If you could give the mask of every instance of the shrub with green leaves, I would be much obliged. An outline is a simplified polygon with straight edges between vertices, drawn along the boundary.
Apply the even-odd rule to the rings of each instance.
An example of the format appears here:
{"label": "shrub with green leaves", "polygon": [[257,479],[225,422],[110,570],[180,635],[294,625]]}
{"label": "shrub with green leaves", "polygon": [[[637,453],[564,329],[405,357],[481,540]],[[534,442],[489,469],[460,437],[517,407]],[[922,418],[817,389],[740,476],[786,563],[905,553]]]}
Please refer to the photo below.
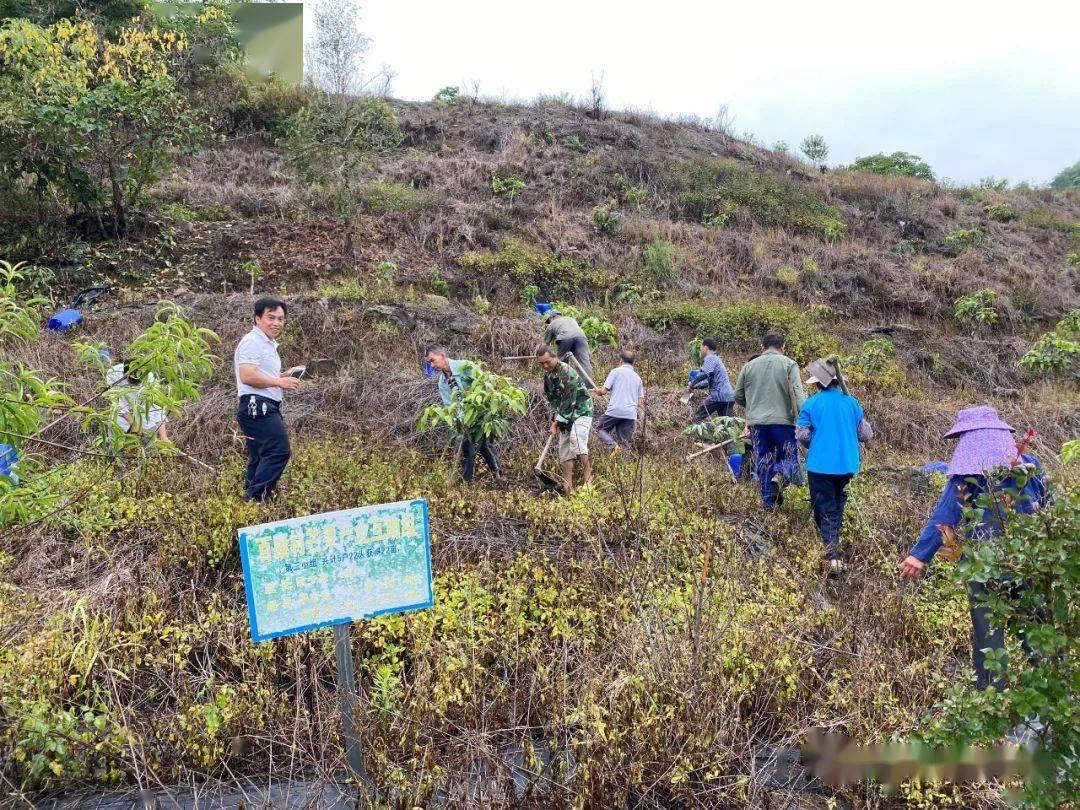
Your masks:
{"label": "shrub with green leaves", "polygon": [[698,338],[715,337],[723,349],[745,351],[757,348],[764,333],[770,330],[778,330],[786,336],[788,353],[801,363],[805,363],[817,357],[834,353],[837,347],[836,341],[822,333],[812,322],[808,312],[790,305],[772,301],[735,301],[719,305],[690,300],[673,300],[641,306],[637,312],[638,318],[648,326],[662,332],[668,332],[681,328],[689,328]]}
{"label": "shrub with green leaves", "polygon": [[947,233],[944,239],[944,244],[949,248],[957,252],[961,252],[976,245],[983,239],[983,233],[978,229],[953,229]]}
{"label": "shrub with green leaves", "polygon": [[535,248],[516,238],[505,237],[498,251],[477,252],[469,251],[458,257],[458,264],[463,269],[485,274],[496,273],[519,286],[534,285],[542,292],[557,295],[578,295],[591,290],[607,289],[616,283],[617,277],[608,270],[583,267],[568,257],[562,257]]}
{"label": "shrub with green leaves", "polygon": [[0,175],[13,185],[29,184],[42,202],[52,196],[76,214],[95,214],[94,221],[103,225],[108,236],[125,232],[129,212],[145,204],[147,187],[168,167],[176,153],[194,144],[201,132],[170,70],[174,53],[185,48],[184,38],[172,32],[135,25],[120,30],[114,39],[106,39],[88,22],[62,19],[45,29],[25,19],[12,19],[0,26],[0,113],[5,135],[0,141]]}
{"label": "shrub with green leaves", "polygon": [[999,222],[1006,222],[1014,220],[1016,217],[1015,209],[1008,203],[1000,202],[1002,203],[992,203],[984,206],[983,210],[985,215],[990,219]]}
{"label": "shrub with green leaves", "polygon": [[633,185],[625,175],[618,173],[613,178],[620,199],[632,208],[632,210],[640,212],[644,207],[648,198],[648,192],[644,187]]}
{"label": "shrub with green leaves", "polygon": [[1080,187],[1080,160],[1077,163],[1065,168],[1055,176],[1050,185],[1052,189],[1062,191],[1071,188],[1076,188]]}
{"label": "shrub with green leaves", "polygon": [[585,334],[591,349],[595,350],[601,344],[617,346],[617,329],[615,325],[596,314],[592,314],[564,302],[555,302],[555,307],[563,314],[575,319]]}
{"label": "shrub with green leaves", "polygon": [[982,325],[994,325],[998,320],[998,313],[995,307],[997,293],[991,289],[984,289],[958,299],[954,302],[954,316],[957,320],[975,323]]}
{"label": "shrub with green leaves", "polygon": [[1021,358],[1019,364],[1022,368],[1047,374],[1064,374],[1080,363],[1080,309],[1076,309],[1061,319],[1053,331],[1043,334]]}
{"label": "shrub with green leaves", "polygon": [[847,381],[858,386],[882,393],[893,394],[900,393],[907,383],[905,369],[896,359],[896,350],[894,344],[886,337],[874,337],[864,341],[857,353],[842,360],[842,368]]}
{"label": "shrub with green leaves", "polygon": [[735,218],[770,227],[788,227],[798,230],[819,232],[830,239],[839,238],[847,228],[835,209],[823,201],[808,187],[732,160],[716,158],[698,158],[676,165],[671,177],[678,215],[686,220],[722,227]]}
{"label": "shrub with green leaves", "polygon": [[918,156],[902,151],[897,151],[891,154],[878,153],[857,158],[851,166],[853,170],[864,171],[887,176],[903,176],[920,178],[933,181],[935,177],[931,167]]}
{"label": "shrub with green leaves", "polygon": [[460,89],[456,86],[445,86],[438,91],[433,98],[436,103],[445,104],[452,104],[459,100],[460,96]]}
{"label": "shrub with green leaves", "polygon": [[[1077,686],[1080,682],[1080,538],[1080,487],[1059,487],[1053,502],[1032,516],[1009,512],[1002,532],[971,546],[956,566],[956,577],[965,587],[970,582],[986,583],[985,597],[980,600],[988,610],[990,625],[1005,629],[1009,647],[988,658],[988,667],[1000,674],[1008,657],[1007,690],[991,687],[981,692],[966,682],[954,684],[927,720],[928,727],[922,737],[928,744],[952,748],[958,745],[993,745],[1002,743],[1016,726],[1038,719],[1034,737],[1039,749],[1036,774],[1019,787],[1022,807],[1059,808],[1080,794],[1080,717],[1077,713]],[[993,494],[982,494],[965,514],[965,520],[979,520],[979,512],[998,509]],[[1025,656],[1015,639],[1025,638],[1033,653]],[[1017,473],[1018,490],[1026,484],[1027,473]],[[1010,587],[1009,582],[1025,584],[1023,588]],[[1021,498],[1017,490],[1007,497]]]}
{"label": "shrub with green leaves", "polygon": [[683,431],[684,435],[703,441],[713,443],[718,443],[730,440],[732,444],[732,452],[741,453],[745,451],[745,446],[742,437],[746,424],[745,419],[731,416],[714,416],[709,419],[686,427]]}
{"label": "shrub with green leaves", "polygon": [[[154,407],[160,407],[168,414],[176,414],[182,407],[198,398],[200,387],[212,373],[214,358],[209,354],[210,342],[217,339],[213,332],[191,325],[173,303],[162,304],[152,324],[131,342],[126,354],[142,383],[133,390],[101,384],[99,396],[77,404],[59,382],[23,365],[0,358],[0,442],[13,446],[18,454],[18,486],[10,475],[0,475],[0,525],[28,520],[49,510],[60,495],[49,479],[51,462],[39,453],[41,432],[64,415],[77,418],[111,450],[134,454],[160,447],[154,440],[144,448],[141,435],[122,433],[119,424],[120,411],[127,406],[137,422]],[[0,347],[33,342],[38,338],[38,299],[19,300],[19,267],[1,263]],[[81,357],[105,379],[108,367],[98,344],[75,343]]]}
{"label": "shrub with green leaves", "polygon": [[604,204],[594,209],[592,217],[593,225],[597,232],[607,235],[613,236],[617,236],[621,230],[622,215],[617,209],[617,202],[613,199]]}
{"label": "shrub with green leaves", "polygon": [[641,258],[645,278],[654,285],[658,287],[671,283],[677,276],[679,268],[679,256],[672,244],[662,240],[655,240],[643,249]]}
{"label": "shrub with green leaves", "polygon": [[1080,234],[1080,220],[1064,219],[1053,211],[1043,210],[1036,210],[1024,214],[1021,218],[1021,222],[1026,226],[1044,230],[1051,230],[1069,234]]}
{"label": "shrub with green leaves", "polygon": [[465,383],[452,391],[450,405],[433,405],[426,408],[420,419],[419,428],[423,430],[438,426],[446,427],[456,439],[466,439],[473,442],[497,441],[507,434],[513,417],[524,415],[526,411],[526,392],[508,378],[485,370],[479,362],[466,362],[461,373]]}
{"label": "shrub with green leaves", "polygon": [[494,195],[505,197],[512,203],[518,195],[526,186],[526,181],[517,174],[516,170],[510,169],[497,169],[491,173],[491,187]]}
{"label": "shrub with green leaves", "polygon": [[824,139],[820,134],[814,134],[806,137],[801,143],[800,148],[804,155],[815,165],[823,166],[829,154],[829,148]]}
{"label": "shrub with green leaves", "polygon": [[393,213],[402,213],[412,215],[432,212],[440,208],[445,203],[445,193],[437,190],[416,188],[412,186],[388,181],[368,181],[361,186],[359,192],[359,200],[364,211],[376,215],[383,215]]}

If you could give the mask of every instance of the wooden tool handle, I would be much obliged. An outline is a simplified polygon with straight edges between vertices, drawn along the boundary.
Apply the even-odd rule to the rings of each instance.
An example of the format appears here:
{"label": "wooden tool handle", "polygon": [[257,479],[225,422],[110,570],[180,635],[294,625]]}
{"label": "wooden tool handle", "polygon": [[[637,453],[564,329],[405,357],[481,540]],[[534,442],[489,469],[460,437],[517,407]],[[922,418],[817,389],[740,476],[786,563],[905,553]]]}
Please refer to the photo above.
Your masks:
{"label": "wooden tool handle", "polygon": [[551,447],[554,438],[555,437],[549,434],[541,454],[537,462],[535,469],[540,470],[543,466],[545,460]]}
{"label": "wooden tool handle", "polygon": [[730,439],[720,443],[709,445],[704,449],[688,455],[685,459],[688,461],[706,454],[720,448],[732,443]]}
{"label": "wooden tool handle", "polygon": [[589,386],[591,390],[597,388],[596,384],[584,369],[576,357],[572,352],[568,352],[564,357],[564,362],[568,359],[572,362],[578,372]]}

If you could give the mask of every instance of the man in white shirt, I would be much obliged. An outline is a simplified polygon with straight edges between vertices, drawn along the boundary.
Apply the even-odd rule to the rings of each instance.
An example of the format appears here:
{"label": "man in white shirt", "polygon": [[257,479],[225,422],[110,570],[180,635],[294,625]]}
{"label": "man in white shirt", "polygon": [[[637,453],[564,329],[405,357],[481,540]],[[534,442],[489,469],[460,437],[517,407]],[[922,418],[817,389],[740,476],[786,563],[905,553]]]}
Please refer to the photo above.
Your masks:
{"label": "man in white shirt", "polygon": [[[120,391],[119,398],[120,409],[116,419],[123,433],[140,432],[155,433],[159,441],[170,442],[167,432],[168,420],[163,409],[158,406],[144,407],[138,401],[142,379],[133,368],[130,361],[123,361],[110,367],[106,375],[106,383],[111,389]],[[147,382],[153,382],[152,372],[148,377]]]}
{"label": "man in white shirt", "polygon": [[633,353],[625,351],[620,354],[620,365],[610,371],[602,387],[591,391],[596,396],[610,395],[608,407],[597,423],[597,436],[601,441],[613,454],[620,452],[621,446],[629,446],[632,442],[637,419],[639,402],[645,396],[642,380],[633,367],[635,357]]}
{"label": "man in white shirt", "polygon": [[254,303],[254,328],[240,340],[234,354],[234,368],[239,400],[237,418],[247,444],[248,462],[245,484],[245,499],[263,502],[270,497],[290,458],[291,449],[280,411],[284,390],[299,391],[300,377],[292,375],[301,367],[291,368],[282,376],[277,340],[285,326],[287,306],[283,301],[265,296]]}

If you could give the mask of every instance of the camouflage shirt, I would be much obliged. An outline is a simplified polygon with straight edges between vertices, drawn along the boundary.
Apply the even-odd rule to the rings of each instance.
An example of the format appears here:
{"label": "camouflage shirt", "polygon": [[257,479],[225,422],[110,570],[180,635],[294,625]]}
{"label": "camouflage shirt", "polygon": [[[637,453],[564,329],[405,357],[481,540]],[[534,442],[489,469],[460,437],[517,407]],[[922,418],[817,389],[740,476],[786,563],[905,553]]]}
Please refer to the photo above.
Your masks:
{"label": "camouflage shirt", "polygon": [[592,399],[586,386],[577,373],[565,363],[559,362],[555,370],[544,375],[544,393],[555,416],[569,423],[580,417],[592,416],[593,412]]}

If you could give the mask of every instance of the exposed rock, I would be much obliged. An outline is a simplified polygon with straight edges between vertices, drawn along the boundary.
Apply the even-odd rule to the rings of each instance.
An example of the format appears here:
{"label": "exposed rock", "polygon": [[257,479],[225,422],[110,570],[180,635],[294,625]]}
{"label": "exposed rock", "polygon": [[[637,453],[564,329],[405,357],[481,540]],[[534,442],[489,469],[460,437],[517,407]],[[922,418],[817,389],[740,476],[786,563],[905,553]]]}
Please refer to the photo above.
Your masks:
{"label": "exposed rock", "polygon": [[367,311],[380,316],[404,328],[411,330],[415,328],[416,318],[403,307],[399,306],[384,304],[374,304],[367,307]]}

